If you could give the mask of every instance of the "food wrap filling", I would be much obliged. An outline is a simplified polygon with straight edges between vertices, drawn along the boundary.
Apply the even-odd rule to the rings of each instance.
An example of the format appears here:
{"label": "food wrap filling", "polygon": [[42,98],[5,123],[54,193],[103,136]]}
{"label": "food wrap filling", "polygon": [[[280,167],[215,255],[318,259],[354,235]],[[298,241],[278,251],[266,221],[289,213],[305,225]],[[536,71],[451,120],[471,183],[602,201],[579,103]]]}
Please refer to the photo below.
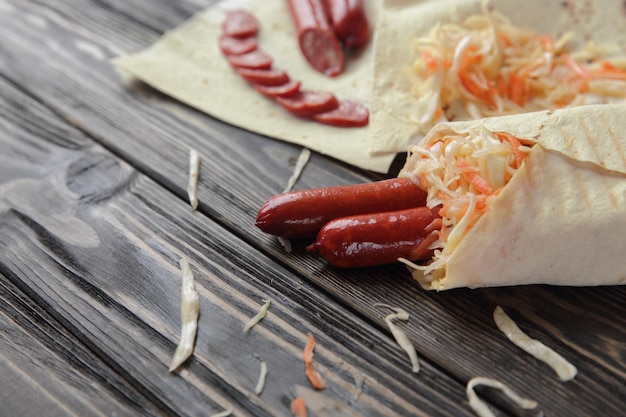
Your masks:
{"label": "food wrap filling", "polygon": [[[583,286],[621,284],[626,283],[626,263],[622,260],[626,244],[626,160],[626,105],[590,105],[574,108],[484,119],[475,121],[443,123],[434,127],[420,143],[410,149],[410,156],[400,175],[411,179],[429,192],[427,203],[430,207],[443,206],[443,238],[433,244],[435,255],[430,265],[412,271],[413,275],[425,289],[445,290],[460,287],[476,287],[541,284]],[[485,151],[482,144],[507,135],[520,139],[516,156],[508,140],[502,140],[501,147]],[[437,168],[436,175],[425,175],[430,163],[436,159],[443,161],[443,168]],[[501,158],[517,158],[524,160],[516,169],[510,170],[511,163],[502,163]],[[469,141],[453,152],[453,138]],[[460,193],[452,201],[447,196],[458,188]],[[463,187],[456,187],[455,178],[467,184]],[[453,212],[456,200],[465,202]],[[475,149],[467,150],[470,143],[480,143]],[[443,149],[441,156],[435,155],[437,148]],[[479,155],[473,160],[465,154]],[[452,175],[445,174],[452,168]]]}
{"label": "food wrap filling", "polygon": [[370,123],[372,134],[369,150],[375,154],[405,151],[408,146],[416,143],[438,122],[467,120],[590,104],[624,102],[626,94],[626,13],[621,0],[600,0],[560,2],[493,0],[487,2],[460,0],[385,0],[378,20]]}

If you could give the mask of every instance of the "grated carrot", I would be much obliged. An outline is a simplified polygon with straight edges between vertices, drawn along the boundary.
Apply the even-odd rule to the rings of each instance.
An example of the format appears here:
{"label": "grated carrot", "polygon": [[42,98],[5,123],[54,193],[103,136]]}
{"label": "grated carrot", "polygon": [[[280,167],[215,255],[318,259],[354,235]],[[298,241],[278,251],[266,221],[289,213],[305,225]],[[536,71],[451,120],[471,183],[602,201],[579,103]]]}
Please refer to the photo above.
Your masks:
{"label": "grated carrot", "polygon": [[326,389],[326,385],[320,374],[314,369],[313,364],[313,352],[315,345],[315,341],[312,333],[309,333],[309,337],[303,353],[303,358],[305,365],[305,374],[314,389],[321,390]]}
{"label": "grated carrot", "polygon": [[425,51],[422,51],[422,56],[425,63],[426,63],[426,67],[431,73],[436,71],[437,69],[438,63],[437,59],[433,56],[431,52],[427,50],[423,50]]}
{"label": "grated carrot", "polygon": [[[626,79],[626,69],[617,67],[608,61],[595,60],[583,61],[566,52],[567,35],[557,38],[516,26],[504,16],[496,12],[487,12],[486,15],[469,16],[462,24],[438,24],[425,36],[418,38],[414,44],[416,77],[411,77],[411,92],[418,100],[418,118],[420,131],[425,134],[440,119],[466,120],[480,117],[499,116],[582,104],[587,101],[585,95],[592,94],[594,101],[609,103],[624,95],[624,83]],[[599,52],[591,46],[587,46],[582,52],[595,57]],[[597,86],[587,82],[597,80],[603,80],[610,83]]]}
{"label": "grated carrot", "polygon": [[591,71],[591,77],[595,79],[600,78],[604,78],[616,80],[626,80],[626,70],[621,69],[606,61],[600,63],[602,69],[596,70]]}
{"label": "grated carrot", "polygon": [[526,156],[519,149],[522,145],[518,139],[512,135],[504,132],[494,132],[499,139],[503,141],[507,141],[512,147],[514,156],[515,164],[514,168],[519,168],[522,164]]}
{"label": "grated carrot", "polygon": [[310,362],[312,361],[313,357],[313,351],[315,346],[315,342],[314,337],[312,333],[309,333],[308,337],[308,341],[303,352],[303,359],[305,363]]}
{"label": "grated carrot", "polygon": [[578,75],[583,78],[588,78],[590,77],[590,73],[577,62],[568,54],[562,54],[561,57],[564,63]]}
{"label": "grated carrot", "polygon": [[307,417],[307,411],[305,402],[303,398],[301,397],[297,397],[291,402],[290,406],[290,410],[294,417]]}
{"label": "grated carrot", "polygon": [[462,159],[456,161],[457,167],[462,168],[461,174],[468,180],[475,190],[483,194],[490,195],[493,193],[492,187],[489,184],[468,162]]}

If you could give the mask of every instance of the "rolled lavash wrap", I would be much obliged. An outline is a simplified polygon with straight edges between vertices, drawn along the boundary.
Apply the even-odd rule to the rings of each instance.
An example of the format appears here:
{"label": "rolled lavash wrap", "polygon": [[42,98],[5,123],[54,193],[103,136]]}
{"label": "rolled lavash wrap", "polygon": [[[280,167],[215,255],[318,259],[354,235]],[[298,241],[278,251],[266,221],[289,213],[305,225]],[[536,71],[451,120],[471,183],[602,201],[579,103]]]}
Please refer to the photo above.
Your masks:
{"label": "rolled lavash wrap", "polygon": [[[410,178],[429,190],[428,205],[432,207],[439,205],[442,187],[435,178],[444,174],[424,175],[426,164],[438,146],[433,145],[448,138],[464,138],[472,143],[480,142],[480,137],[498,137],[494,132],[504,132],[522,140],[525,160],[497,194],[491,195],[484,213],[466,230],[459,221],[447,228],[448,242],[435,241],[435,256],[430,264],[412,270],[412,275],[425,289],[444,290],[462,287],[481,287],[538,284],[577,286],[615,285],[626,283],[626,263],[624,259],[626,247],[626,105],[591,105],[567,109],[530,113],[463,122],[442,123],[434,127],[419,144],[410,148],[408,160],[398,176]],[[448,140],[440,159],[445,161],[450,144]],[[472,187],[465,195],[478,194]],[[450,220],[444,216],[443,223]]]}

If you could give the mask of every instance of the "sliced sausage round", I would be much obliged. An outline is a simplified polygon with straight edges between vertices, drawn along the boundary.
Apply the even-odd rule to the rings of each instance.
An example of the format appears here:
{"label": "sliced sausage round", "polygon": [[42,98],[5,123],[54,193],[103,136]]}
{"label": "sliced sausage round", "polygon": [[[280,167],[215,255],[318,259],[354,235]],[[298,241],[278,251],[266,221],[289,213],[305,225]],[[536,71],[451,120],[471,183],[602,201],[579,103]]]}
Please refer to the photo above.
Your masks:
{"label": "sliced sausage round", "polygon": [[243,38],[243,39],[222,35],[219,39],[219,46],[222,53],[228,56],[231,55],[239,55],[254,51],[258,48],[258,40],[254,37]]}
{"label": "sliced sausage round", "polygon": [[290,81],[285,84],[277,86],[270,86],[264,85],[254,84],[254,88],[259,92],[264,95],[270,97],[282,97],[291,95],[299,91],[301,83],[300,81]]}
{"label": "sliced sausage round", "polygon": [[278,69],[271,68],[267,69],[259,69],[240,68],[237,71],[245,80],[253,84],[268,86],[279,86],[289,82],[289,77],[285,71]]}
{"label": "sliced sausage round", "polygon": [[240,55],[234,55],[228,56],[228,60],[232,66],[238,69],[244,68],[251,69],[269,69],[272,65],[273,60],[270,56],[259,50],[254,51]]}
{"label": "sliced sausage round", "polygon": [[315,120],[323,124],[339,127],[359,127],[366,126],[369,121],[369,112],[366,106],[361,103],[349,100],[340,100],[337,108],[328,112],[320,113],[313,116]]}
{"label": "sliced sausage round", "polygon": [[303,117],[308,117],[337,108],[339,104],[337,99],[332,93],[324,91],[303,90],[294,94],[283,97],[276,97],[276,101],[287,110],[296,115]]}
{"label": "sliced sausage round", "polygon": [[222,24],[222,30],[224,35],[236,38],[245,38],[257,35],[259,27],[256,18],[248,11],[241,9],[236,10],[232,10],[228,12],[225,19]]}

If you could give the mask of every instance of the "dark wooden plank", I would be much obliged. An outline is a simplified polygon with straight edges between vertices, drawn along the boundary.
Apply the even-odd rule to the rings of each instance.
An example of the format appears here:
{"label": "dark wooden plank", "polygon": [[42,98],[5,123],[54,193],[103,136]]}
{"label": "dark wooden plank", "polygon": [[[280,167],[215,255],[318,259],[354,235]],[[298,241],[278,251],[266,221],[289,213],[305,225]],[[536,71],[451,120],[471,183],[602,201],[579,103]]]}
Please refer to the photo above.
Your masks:
{"label": "dark wooden plank", "polygon": [[[601,412],[618,414],[624,405],[623,362],[614,359],[624,355],[623,328],[616,317],[623,316],[624,288],[563,290],[538,287],[494,290],[458,291],[441,294],[425,293],[417,288],[402,268],[393,267],[359,271],[337,271],[305,256],[300,246],[292,255],[285,255],[274,240],[262,235],[251,227],[255,211],[264,199],[281,190],[291,171],[288,161],[297,155],[297,148],[234,129],[179,105],[148,89],[138,88],[124,90],[106,62],[81,56],[81,50],[70,47],[84,37],[84,27],[92,27],[97,36],[89,35],[88,39],[110,56],[113,50],[133,51],[142,40],[156,36],[152,31],[136,29],[123,38],[95,21],[94,16],[104,14],[109,21],[118,22],[120,17],[105,10],[93,15],[85,12],[77,28],[50,21],[46,27],[23,30],[18,38],[7,35],[5,48],[12,59],[10,65],[3,61],[0,71],[66,118],[96,138],[106,146],[182,198],[186,181],[187,150],[190,145],[200,150],[211,175],[203,171],[200,189],[202,211],[254,245],[381,327],[383,313],[372,306],[378,300],[407,307],[414,319],[407,328],[421,353],[462,381],[477,374],[487,374],[508,382],[521,392],[538,400],[553,414],[587,415]],[[490,314],[497,303],[513,308],[518,318],[524,317],[524,327],[550,345],[561,347],[565,355],[576,363],[581,371],[576,380],[567,384],[557,382],[550,370],[511,346],[493,326]],[[316,156],[306,170],[299,188],[354,182],[374,177],[348,170],[345,166]],[[24,25],[24,11],[40,15],[91,9],[75,7],[89,2],[67,2],[54,4],[58,10],[27,2],[15,6],[17,11],[4,17],[2,24],[11,34]],[[597,321],[606,325],[591,332],[573,327],[568,311],[582,312],[586,323]],[[46,36],[70,46],[61,56],[38,44],[38,39]],[[523,302],[528,299],[549,300],[547,304],[536,304],[533,311]],[[108,48],[92,38],[115,39],[115,48]],[[609,325],[599,312],[609,312],[613,325]],[[44,80],[39,76],[41,68],[53,76]],[[64,68],[73,68],[73,77],[66,76]],[[616,295],[603,301],[605,292]]]}
{"label": "dark wooden plank", "polygon": [[[61,321],[69,334],[113,367],[126,381],[169,415],[207,414],[232,406],[239,415],[270,416],[289,415],[288,402],[307,384],[300,357],[309,331],[317,337],[316,361],[330,387],[322,393],[326,401],[338,401],[349,412],[374,416],[399,415],[472,415],[465,402],[463,386],[425,361],[418,381],[409,371],[405,356],[386,335],[341,307],[286,269],[277,267],[272,261],[197,212],[193,214],[187,205],[76,132],[66,135],[67,141],[59,145],[45,136],[49,131],[26,130],[27,126],[57,126],[59,118],[0,79],[0,115],[3,121],[0,131],[0,146],[12,152],[0,155],[0,162],[31,154],[22,172],[31,172],[37,164],[49,167],[46,175],[2,178],[0,229],[0,268],[12,284],[25,289],[30,297],[55,320]],[[195,356],[177,377],[166,370],[178,337],[180,276],[177,263],[182,255],[192,258],[201,300],[201,312]],[[254,314],[264,297],[275,300],[268,317],[248,335],[242,332],[243,323]],[[268,385],[260,398],[252,394],[259,366],[253,354],[263,357],[269,365]],[[7,104],[21,102],[24,113],[12,112]],[[50,383],[37,374],[31,386]],[[17,334],[6,343],[24,343],[24,337]],[[355,386],[355,380],[364,380],[362,394]],[[9,133],[22,131],[19,141]],[[13,332],[23,332],[19,324]]]}
{"label": "dark wooden plank", "polygon": [[3,383],[0,395],[0,412],[4,415],[16,417],[37,415],[56,416],[95,416],[112,415],[125,416],[162,414],[148,399],[143,396],[71,335],[57,322],[10,282],[6,276],[0,274],[0,379]]}

